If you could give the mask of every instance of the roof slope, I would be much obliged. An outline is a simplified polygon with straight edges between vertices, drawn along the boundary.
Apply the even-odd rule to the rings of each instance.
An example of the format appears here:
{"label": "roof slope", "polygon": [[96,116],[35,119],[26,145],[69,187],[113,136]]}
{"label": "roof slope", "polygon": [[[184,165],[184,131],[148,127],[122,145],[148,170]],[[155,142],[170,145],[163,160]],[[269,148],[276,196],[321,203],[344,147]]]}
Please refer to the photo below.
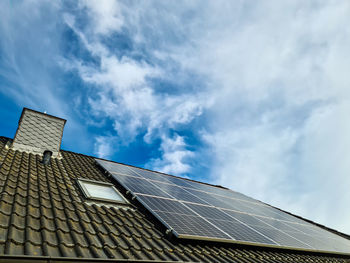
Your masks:
{"label": "roof slope", "polygon": [[4,146],[10,139],[0,137],[0,257],[23,259],[28,258],[58,260],[63,257],[76,261],[80,258],[84,260],[93,259],[135,260],[152,261],[216,262],[350,262],[350,259],[339,255],[330,255],[264,248],[246,247],[230,244],[202,242],[197,241],[187,242],[174,240],[170,242],[156,226],[157,222],[152,220],[138,208],[120,208],[87,204],[82,194],[76,184],[75,179],[80,178],[109,182],[108,178],[98,169],[93,158],[71,152],[61,151],[63,159],[53,159],[50,165],[42,166],[40,156],[8,149]]}

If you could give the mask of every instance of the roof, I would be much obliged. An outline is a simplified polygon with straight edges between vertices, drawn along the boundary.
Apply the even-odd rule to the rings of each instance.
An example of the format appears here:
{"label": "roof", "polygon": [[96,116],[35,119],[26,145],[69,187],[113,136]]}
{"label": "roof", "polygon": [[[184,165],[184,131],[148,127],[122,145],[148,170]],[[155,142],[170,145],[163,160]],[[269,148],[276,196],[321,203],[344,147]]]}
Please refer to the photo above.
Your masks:
{"label": "roof", "polygon": [[41,160],[42,156],[18,151],[14,151],[5,146],[13,140],[0,136],[0,260],[7,262],[11,259],[15,262],[32,260],[45,262],[64,261],[76,262],[80,261],[91,262],[110,261],[175,262],[350,262],[350,256],[298,251],[201,241],[169,239],[156,220],[141,207],[135,206],[123,207],[87,203],[84,197],[76,183],[76,179],[82,178],[104,182],[111,182],[97,166],[93,157],[66,151],[61,151],[62,159],[53,158],[50,165],[42,165]]}

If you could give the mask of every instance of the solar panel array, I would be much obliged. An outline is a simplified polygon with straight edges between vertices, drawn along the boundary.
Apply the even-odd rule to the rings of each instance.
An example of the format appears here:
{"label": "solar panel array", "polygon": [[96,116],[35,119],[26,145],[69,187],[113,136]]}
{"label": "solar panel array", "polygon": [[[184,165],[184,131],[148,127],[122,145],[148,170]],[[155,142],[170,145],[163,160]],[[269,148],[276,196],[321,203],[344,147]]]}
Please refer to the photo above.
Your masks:
{"label": "solar panel array", "polygon": [[124,188],[132,193],[142,205],[155,216],[170,230],[179,238],[184,238],[231,242],[288,248],[343,253],[350,253],[350,240],[344,238],[320,227],[256,200],[234,191],[172,176],[102,160],[96,160],[98,164],[111,174]]}

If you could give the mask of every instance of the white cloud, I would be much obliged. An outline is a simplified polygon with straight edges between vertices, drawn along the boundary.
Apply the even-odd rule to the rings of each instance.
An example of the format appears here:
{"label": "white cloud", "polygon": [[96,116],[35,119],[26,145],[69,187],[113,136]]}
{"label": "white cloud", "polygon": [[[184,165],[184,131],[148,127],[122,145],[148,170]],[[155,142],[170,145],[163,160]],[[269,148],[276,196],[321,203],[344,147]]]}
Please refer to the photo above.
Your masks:
{"label": "white cloud", "polygon": [[123,25],[123,18],[121,12],[120,7],[118,2],[113,0],[80,0],[80,8],[86,7],[88,11],[89,15],[89,19],[92,19],[92,23],[93,33],[98,34],[105,35],[111,33],[111,32],[120,30]]}
{"label": "white cloud", "polygon": [[189,172],[191,167],[186,163],[186,159],[195,157],[192,151],[186,149],[186,144],[183,137],[176,134],[173,138],[163,137],[160,149],[161,149],[162,153],[162,157],[151,160],[147,166],[151,168],[161,172],[174,174],[175,175],[181,175],[185,174]]}
{"label": "white cloud", "polygon": [[117,145],[115,140],[113,137],[109,136],[98,136],[95,138],[94,151],[97,155],[97,157],[102,158],[107,158],[111,156],[116,149],[115,149]]}

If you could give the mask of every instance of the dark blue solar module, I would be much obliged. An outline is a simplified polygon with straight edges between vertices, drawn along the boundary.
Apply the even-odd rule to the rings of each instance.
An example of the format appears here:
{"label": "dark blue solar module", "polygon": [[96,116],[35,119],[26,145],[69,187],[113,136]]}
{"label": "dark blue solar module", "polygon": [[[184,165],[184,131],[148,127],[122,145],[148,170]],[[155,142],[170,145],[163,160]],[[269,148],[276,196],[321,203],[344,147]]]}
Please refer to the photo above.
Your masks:
{"label": "dark blue solar module", "polygon": [[188,238],[263,245],[269,246],[307,250],[342,253],[350,253],[350,241],[342,237],[306,221],[237,192],[224,188],[206,184],[143,169],[101,160],[96,160],[99,165],[112,175],[115,180],[134,195],[140,203],[156,217],[179,238]]}

